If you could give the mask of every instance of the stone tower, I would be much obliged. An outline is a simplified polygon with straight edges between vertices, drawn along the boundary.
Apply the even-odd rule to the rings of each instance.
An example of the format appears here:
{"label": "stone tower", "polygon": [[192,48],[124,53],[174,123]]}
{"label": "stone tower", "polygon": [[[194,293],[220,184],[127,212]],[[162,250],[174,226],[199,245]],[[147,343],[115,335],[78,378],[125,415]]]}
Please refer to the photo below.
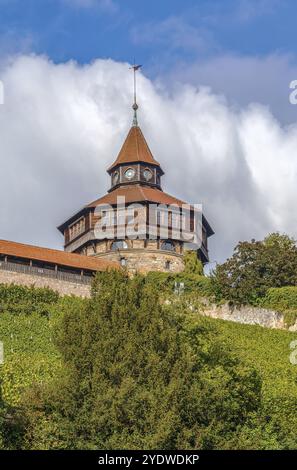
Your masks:
{"label": "stone tower", "polygon": [[[207,238],[214,233],[202,212],[197,219],[196,209],[177,198],[165,193],[162,189],[161,179],[164,173],[160,165],[153,156],[137,121],[137,107],[136,96],[133,107],[134,111],[133,124],[115,161],[107,170],[111,180],[111,186],[107,194],[86,206],[65,222],[58,228],[64,236],[65,244],[65,251],[88,255],[112,261],[117,261],[131,272],[166,271],[178,272],[183,270],[183,255],[185,250],[194,248],[203,263],[208,262]],[[194,245],[189,237],[184,234],[193,231],[194,224],[198,226],[199,240]],[[181,229],[187,227],[185,231]]]}

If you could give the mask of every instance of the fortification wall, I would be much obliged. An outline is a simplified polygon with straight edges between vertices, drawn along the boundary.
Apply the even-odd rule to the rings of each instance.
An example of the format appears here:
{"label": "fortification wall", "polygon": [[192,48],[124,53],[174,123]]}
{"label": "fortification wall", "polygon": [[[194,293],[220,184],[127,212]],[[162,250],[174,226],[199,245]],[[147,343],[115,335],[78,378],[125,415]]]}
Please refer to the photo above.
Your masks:
{"label": "fortification wall", "polygon": [[137,272],[142,273],[147,273],[151,271],[168,272],[178,273],[183,271],[184,267],[183,257],[179,254],[159,250],[147,249],[125,249],[127,250],[111,251],[95,255],[96,257],[116,262],[121,263],[121,259],[124,259],[128,270],[132,274]]}
{"label": "fortification wall", "polygon": [[221,306],[211,305],[204,310],[203,314],[210,317],[215,318],[232,321],[244,324],[249,324],[258,325],[269,328],[284,328],[284,324],[283,315],[272,310],[265,309],[259,308],[254,308],[250,306],[243,306],[239,308],[232,308],[226,304]]}
{"label": "fortification wall", "polygon": [[4,271],[0,270],[0,283],[5,284],[14,284],[27,286],[44,287],[48,287],[62,295],[73,295],[81,297],[90,297],[90,285],[71,282],[58,279],[50,278],[29,274],[25,274],[16,272],[8,271]]}
{"label": "fortification wall", "polygon": [[257,325],[268,328],[287,329],[290,331],[297,331],[297,322],[288,328],[285,323],[283,314],[269,309],[250,307],[252,306],[243,306],[239,308],[233,308],[226,304],[221,306],[211,305],[207,306],[203,312],[203,315],[214,318],[237,322],[237,323],[246,324]]}
{"label": "fortification wall", "polygon": [[[259,325],[266,328],[287,329],[291,331],[297,331],[297,320],[294,326],[287,328],[285,323],[283,314],[275,311],[261,308],[256,308],[249,306],[244,306],[240,308],[232,308],[226,304],[221,306],[211,305],[206,305],[203,311],[198,313],[214,318],[231,321],[243,324]],[[25,274],[17,272],[5,271],[0,270],[0,283],[5,284],[14,284],[28,286],[43,287],[47,287],[56,291],[61,295],[73,295],[85,298],[89,298],[91,289],[90,285],[72,282],[29,274]]]}

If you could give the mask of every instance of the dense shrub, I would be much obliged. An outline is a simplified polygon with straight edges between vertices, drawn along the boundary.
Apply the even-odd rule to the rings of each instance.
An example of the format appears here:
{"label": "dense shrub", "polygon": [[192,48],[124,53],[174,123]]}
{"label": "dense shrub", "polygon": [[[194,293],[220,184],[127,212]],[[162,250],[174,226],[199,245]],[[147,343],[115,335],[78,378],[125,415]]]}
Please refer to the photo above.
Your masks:
{"label": "dense shrub", "polygon": [[284,311],[290,309],[297,309],[297,287],[293,286],[286,286],[288,287],[276,288],[272,288],[268,289],[264,298],[260,302],[262,305],[276,309],[280,311]]}
{"label": "dense shrub", "polygon": [[[110,277],[106,274],[94,285],[92,301],[68,297],[57,300],[42,296],[42,303],[47,305],[48,316],[38,314],[38,301],[29,308],[28,296],[35,300],[38,294],[24,288],[13,305],[20,307],[18,315],[10,314],[8,302],[0,317],[0,340],[4,342],[5,362],[0,368],[0,448],[61,448],[143,446],[236,449],[297,449],[296,429],[297,425],[297,367],[289,363],[290,342],[296,338],[294,333],[205,318],[191,314],[182,297],[161,308],[157,300],[159,294],[168,287],[169,274],[151,273],[145,282],[142,277],[132,280]],[[264,306],[287,312],[296,308],[296,287],[269,289],[260,302]],[[170,292],[176,282],[171,279]],[[21,305],[27,305],[22,314]],[[262,382],[261,395],[259,374]]]}
{"label": "dense shrub", "polygon": [[48,288],[41,288],[21,286],[12,284],[0,284],[0,302],[13,304],[26,302],[27,301],[33,304],[42,303],[52,304],[57,302],[59,298],[59,294],[56,292]]}
{"label": "dense shrub", "polygon": [[254,369],[243,364],[217,339],[217,333],[206,318],[193,318],[177,315],[162,306],[158,298],[158,291],[140,275],[131,280],[121,272],[100,273],[93,287],[93,298],[79,309],[74,305],[63,317],[56,331],[56,344],[62,356],[64,365],[63,373],[52,386],[31,391],[26,403],[27,429],[27,444],[29,448],[144,449],[213,448],[222,446],[246,421],[249,415],[258,409],[260,402],[261,381]]}
{"label": "dense shrub", "polygon": [[282,313],[284,313],[287,326],[294,324],[297,317],[297,287],[293,286],[286,286],[288,287],[276,288],[271,288],[267,290],[265,297],[259,300],[259,305],[268,308],[274,309]]}
{"label": "dense shrub", "polygon": [[203,276],[203,267],[202,262],[198,259],[196,251],[190,251],[190,250],[185,252],[184,257],[184,266],[185,264],[184,272],[188,274],[194,274],[198,275]]}
{"label": "dense shrub", "polygon": [[28,287],[11,284],[12,285],[0,284],[0,312],[8,311],[12,314],[30,314],[34,312],[37,312],[42,315],[48,315],[48,307],[58,302],[59,297],[58,293],[48,288],[42,288]]}
{"label": "dense shrub", "polygon": [[213,290],[211,280],[210,278],[202,275],[190,273],[183,272],[175,274],[171,273],[149,272],[146,278],[148,283],[152,283],[155,287],[159,289],[160,293],[163,294],[169,295],[173,293],[175,288],[175,283],[183,283],[185,292],[195,294],[201,297],[213,297]]}
{"label": "dense shrub", "polygon": [[233,322],[228,322],[221,320],[213,320],[219,333],[226,343],[231,344],[235,355],[248,364],[252,365],[260,372],[262,380],[262,401],[260,409],[249,418],[234,441],[230,444],[231,448],[254,449],[297,449],[297,439],[296,435],[297,421],[297,366],[290,363],[289,357],[290,353],[290,342],[296,339],[296,334],[282,330],[268,329],[253,325],[244,325]]}

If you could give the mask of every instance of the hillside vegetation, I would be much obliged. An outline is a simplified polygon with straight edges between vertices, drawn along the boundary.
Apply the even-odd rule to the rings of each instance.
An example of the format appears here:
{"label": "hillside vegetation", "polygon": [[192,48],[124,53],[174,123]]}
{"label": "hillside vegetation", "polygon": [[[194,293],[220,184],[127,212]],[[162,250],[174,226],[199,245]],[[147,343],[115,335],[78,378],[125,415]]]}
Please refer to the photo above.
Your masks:
{"label": "hillside vegetation", "polygon": [[[5,363],[0,366],[2,397],[2,448],[141,448],[145,447],[174,448],[297,448],[296,427],[297,367],[289,363],[290,342],[296,338],[296,334],[205,318],[184,310],[182,296],[173,307],[158,307],[157,294],[150,279],[145,282],[141,277],[133,281],[112,272],[104,282],[105,296],[98,292],[101,283],[94,285],[92,301],[70,298],[61,299],[51,291],[13,286],[0,286],[0,340],[4,342]],[[105,368],[97,371],[93,379],[98,391],[89,404],[90,396],[82,371],[92,370],[99,357]],[[65,421],[65,407],[80,418]],[[102,373],[115,374],[109,383],[101,381]],[[169,386],[167,374],[162,379],[162,373],[171,369],[172,373]],[[207,281],[197,282],[204,295]],[[139,359],[139,371],[129,364],[130,355],[133,364]],[[75,398],[73,381],[80,387]],[[143,386],[139,389],[139,374],[141,370]],[[119,410],[110,418],[111,406]],[[15,417],[15,421],[5,419],[6,413]],[[96,416],[88,411],[89,406],[97,411]],[[177,349],[168,350],[168,345],[173,343]],[[184,374],[185,383],[193,385],[185,387],[181,379]],[[186,351],[180,342],[182,338],[187,346]],[[101,426],[110,433],[102,435]],[[141,343],[146,345],[140,357]],[[161,334],[163,344],[155,339]],[[181,398],[173,400],[172,392]],[[161,360],[161,350],[167,353]],[[172,402],[176,407],[172,416]],[[159,409],[163,399],[164,410]],[[79,413],[83,406],[85,416]],[[187,364],[194,362],[189,371]],[[60,418],[60,405],[64,408]],[[160,412],[165,414],[160,422]],[[70,370],[73,378],[67,376]]]}

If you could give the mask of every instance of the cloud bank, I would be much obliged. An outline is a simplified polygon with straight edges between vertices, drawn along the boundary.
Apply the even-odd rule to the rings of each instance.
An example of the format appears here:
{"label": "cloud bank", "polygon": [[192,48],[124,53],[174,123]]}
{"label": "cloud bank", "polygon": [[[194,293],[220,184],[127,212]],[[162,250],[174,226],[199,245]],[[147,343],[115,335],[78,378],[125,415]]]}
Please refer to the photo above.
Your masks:
{"label": "cloud bank", "polygon": [[[116,156],[131,125],[132,79],[128,64],[100,59],[89,65],[80,66],[73,62],[57,65],[42,56],[20,56],[3,65],[0,72],[5,88],[5,104],[0,106],[0,145],[1,175],[0,238],[61,248],[63,241],[55,227],[87,203],[106,192],[109,186],[109,178],[105,171]],[[177,86],[168,93],[165,84],[155,84],[141,74],[139,80],[139,122],[153,153],[166,172],[163,182],[163,189],[190,202],[203,204],[205,213],[216,233],[210,243],[211,260],[220,261],[229,256],[238,240],[262,237],[269,232],[278,230],[297,237],[297,228],[295,211],[297,160],[297,124],[283,127],[265,106],[258,104],[250,104],[235,110],[223,96],[213,94],[209,88],[185,84]]]}

